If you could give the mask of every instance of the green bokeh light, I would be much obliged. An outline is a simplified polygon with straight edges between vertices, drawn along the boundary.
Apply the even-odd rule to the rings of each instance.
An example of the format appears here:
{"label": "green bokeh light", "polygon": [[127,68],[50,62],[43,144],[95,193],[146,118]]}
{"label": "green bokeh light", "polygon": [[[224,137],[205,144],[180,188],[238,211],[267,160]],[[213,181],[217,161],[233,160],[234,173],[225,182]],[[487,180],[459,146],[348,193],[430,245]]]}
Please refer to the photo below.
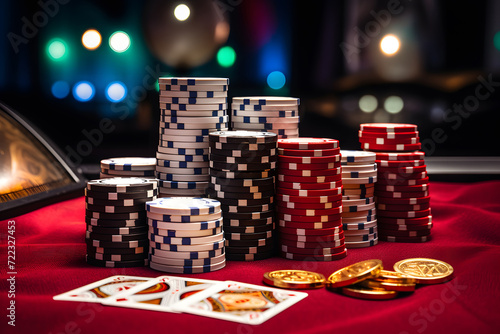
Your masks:
{"label": "green bokeh light", "polygon": [[236,54],[235,50],[231,47],[229,46],[225,46],[220,49],[217,54],[217,60],[220,66],[225,67],[230,67],[234,65],[236,58]]}
{"label": "green bokeh light", "polygon": [[493,40],[494,46],[496,49],[500,51],[500,31],[498,32],[497,32],[494,36]]}
{"label": "green bokeh light", "polygon": [[53,39],[48,43],[47,52],[49,57],[54,60],[59,60],[63,59],[66,54],[67,48],[65,42],[60,39]]}

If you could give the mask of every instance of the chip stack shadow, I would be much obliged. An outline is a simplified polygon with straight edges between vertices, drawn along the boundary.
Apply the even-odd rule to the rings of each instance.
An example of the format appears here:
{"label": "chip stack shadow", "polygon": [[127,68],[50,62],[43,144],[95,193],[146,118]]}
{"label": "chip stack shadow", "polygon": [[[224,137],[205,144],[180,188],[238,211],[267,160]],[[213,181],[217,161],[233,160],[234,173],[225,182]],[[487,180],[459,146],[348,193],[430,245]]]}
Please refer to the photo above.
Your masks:
{"label": "chip stack shadow", "polygon": [[210,133],[210,169],[211,181],[207,192],[210,197],[215,198],[222,203],[226,256],[227,260],[248,261],[265,259],[274,256],[274,226],[275,217],[274,202],[277,134],[268,132],[242,131],[223,131]]}
{"label": "chip stack shadow", "polygon": [[203,196],[208,185],[209,180],[208,167],[208,132],[228,129],[229,119],[227,112],[227,94],[229,79],[225,78],[169,78],[163,77],[159,79],[160,93],[160,114],[159,143],[157,153],[157,165],[156,170],[159,181],[160,197],[183,196]]}
{"label": "chip stack shadow", "polygon": [[431,239],[432,218],[430,206],[429,185],[429,180],[424,159],[425,153],[420,151],[421,145],[416,124],[385,123],[360,124],[359,139],[363,149],[375,152],[378,174],[378,179],[375,190],[378,220],[378,231],[380,240],[395,242],[425,242]]}
{"label": "chip stack shadow", "polygon": [[119,158],[101,159],[100,165],[101,169],[100,174],[100,179],[118,177],[136,177],[155,178],[156,158],[130,157],[121,157]]}
{"label": "chip stack shadow", "polygon": [[263,97],[234,97],[232,101],[231,126],[233,130],[243,130],[273,132],[277,134],[279,138],[295,138],[299,136],[299,118],[298,107],[300,103],[300,99],[291,97],[285,97],[265,96]]}
{"label": "chip stack shadow", "polygon": [[134,178],[108,178],[89,181],[85,190],[86,212],[85,210],[87,252],[86,261],[92,265],[104,267],[130,267],[143,266],[147,264],[147,246],[148,242],[145,203],[152,200],[156,199],[158,192],[156,179]]}
{"label": "chip stack shadow", "polygon": [[217,200],[205,198],[181,197],[173,197],[169,198],[162,198],[146,203],[149,229],[148,234],[150,241],[150,267],[156,270],[170,273],[189,274],[210,272],[224,268],[226,263],[224,248],[224,240],[222,228],[221,205]]}
{"label": "chip stack shadow", "polygon": [[278,151],[277,216],[279,223],[278,229],[280,240],[280,253],[282,257],[294,260],[331,261],[344,258],[347,253],[344,242],[344,234],[342,228],[342,190],[340,149],[338,140],[322,138],[293,138],[278,140]]}
{"label": "chip stack shadow", "polygon": [[374,199],[375,182],[377,181],[377,166],[375,162],[375,154],[371,152],[341,150],[343,193],[342,202],[343,210],[342,214],[343,226],[345,237],[346,248],[360,248],[373,246],[378,243],[377,224],[376,211]]}

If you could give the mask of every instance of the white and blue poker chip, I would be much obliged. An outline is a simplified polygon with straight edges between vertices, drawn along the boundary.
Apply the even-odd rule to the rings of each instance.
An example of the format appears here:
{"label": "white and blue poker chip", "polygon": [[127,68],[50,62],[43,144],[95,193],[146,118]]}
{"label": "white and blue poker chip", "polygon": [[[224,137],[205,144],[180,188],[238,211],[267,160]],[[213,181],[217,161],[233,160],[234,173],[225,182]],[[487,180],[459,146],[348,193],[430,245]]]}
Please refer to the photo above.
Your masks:
{"label": "white and blue poker chip", "polygon": [[221,204],[218,200],[206,198],[186,197],[178,197],[174,198],[162,198],[152,201],[146,203],[146,210],[150,212],[175,215],[191,215],[195,216],[202,215],[213,214],[221,211]]}

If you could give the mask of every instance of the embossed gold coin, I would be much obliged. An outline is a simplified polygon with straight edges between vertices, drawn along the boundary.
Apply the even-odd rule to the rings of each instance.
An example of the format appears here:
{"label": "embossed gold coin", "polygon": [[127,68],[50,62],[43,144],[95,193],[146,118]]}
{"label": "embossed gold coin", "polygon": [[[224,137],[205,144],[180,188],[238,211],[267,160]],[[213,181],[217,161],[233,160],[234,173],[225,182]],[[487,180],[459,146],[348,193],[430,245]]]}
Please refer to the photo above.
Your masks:
{"label": "embossed gold coin", "polygon": [[373,280],[383,282],[395,283],[400,284],[416,284],[416,279],[400,273],[393,271],[385,270],[381,270],[378,275],[377,277],[373,278]]}
{"label": "embossed gold coin", "polygon": [[447,263],[443,261],[425,258],[411,258],[409,259],[401,260],[394,265],[394,270],[397,272],[416,279],[418,284],[436,284],[446,282],[452,278],[453,271],[453,267]]}
{"label": "embossed gold coin", "polygon": [[278,270],[264,273],[263,282],[270,285],[282,288],[291,289],[307,289],[322,288],[325,284],[326,279],[322,274],[308,271],[300,270]]}
{"label": "embossed gold coin", "polygon": [[357,285],[353,285],[355,286],[343,287],[341,290],[343,294],[353,297],[362,299],[377,300],[384,300],[396,298],[398,296],[398,292],[394,291],[389,291],[384,289],[378,288],[368,288]]}
{"label": "embossed gold coin", "polygon": [[412,283],[412,284],[397,283],[382,281],[378,281],[370,279],[369,279],[361,281],[357,284],[359,285],[367,288],[374,289],[384,289],[388,291],[411,292],[415,291],[416,284]]}
{"label": "embossed gold coin", "polygon": [[326,284],[327,288],[337,288],[346,286],[354,284],[363,280],[377,276],[379,272],[383,269],[382,265],[382,261],[377,259],[372,259],[359,262],[343,268],[331,274],[328,278]]}

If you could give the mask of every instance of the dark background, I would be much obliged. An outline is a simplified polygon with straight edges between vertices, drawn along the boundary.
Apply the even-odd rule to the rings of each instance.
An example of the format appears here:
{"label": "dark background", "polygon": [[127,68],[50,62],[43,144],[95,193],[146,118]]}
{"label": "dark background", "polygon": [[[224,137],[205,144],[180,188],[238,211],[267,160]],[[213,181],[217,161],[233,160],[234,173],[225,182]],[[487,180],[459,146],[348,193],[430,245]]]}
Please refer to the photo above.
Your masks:
{"label": "dark background", "polygon": [[[178,76],[218,76],[230,78],[229,96],[260,95],[281,95],[301,97],[301,136],[329,137],[339,139],[343,149],[359,149],[358,134],[359,124],[367,122],[409,122],[419,125],[421,141],[429,143],[434,130],[441,129],[446,138],[443,142],[423,147],[429,156],[500,156],[499,115],[499,86],[466,117],[451,113],[452,119],[444,117],[455,104],[462,104],[469,97],[474,97],[481,76],[500,83],[500,34],[495,48],[495,34],[500,31],[500,6],[494,1],[400,1],[398,14],[390,14],[390,23],[370,36],[368,45],[346,56],[341,45],[354,44],[355,31],[362,31],[378,22],[373,13],[388,12],[391,1],[355,1],[217,0],[208,2],[222,9],[230,24],[229,39],[217,48],[228,45],[236,51],[236,60],[233,66],[226,68],[218,64],[215,54],[203,64],[193,68],[169,66],[156,57],[147,43],[143,26],[151,18],[143,13],[151,1],[124,1],[42,0],[41,3],[56,3],[58,10],[24,43],[19,44],[16,53],[9,38],[9,32],[21,36],[25,21],[33,22],[34,15],[45,9],[38,2],[23,0],[0,2],[0,100],[8,104],[36,125],[66,153],[77,152],[88,133],[95,134],[90,150],[80,150],[79,159],[72,157],[75,164],[97,163],[102,158],[121,156],[154,156],[158,138],[158,91],[153,88],[146,89],[142,80],[151,73]],[[51,94],[51,85],[58,80],[66,80],[71,86],[84,79],[96,86],[96,94],[90,102],[79,102],[71,94],[60,100]],[[103,92],[108,83],[117,80],[126,84],[129,93],[119,106],[130,112],[126,118],[120,120],[116,104],[107,100]],[[108,37],[116,30],[126,31],[132,39],[131,48],[122,54],[114,53],[108,46]],[[396,33],[401,41],[401,54],[391,57],[382,56],[378,44],[386,33]],[[68,46],[68,53],[63,61],[55,62],[47,56],[47,44],[54,37],[63,38]],[[99,30],[103,38],[101,46],[95,51],[85,50],[80,41],[83,32],[91,28]],[[388,96],[400,96],[405,104],[401,112],[389,115],[382,104]],[[286,77],[286,86],[277,90],[271,89],[266,82],[267,76],[271,71],[281,71]],[[378,108],[372,113],[363,113],[358,106],[359,97],[368,94],[376,96]],[[103,118],[111,118],[113,130],[99,135],[95,132]],[[193,21],[203,1],[183,1],[191,8]],[[152,1],[166,3],[167,8],[177,5],[179,1]],[[391,70],[401,68],[397,75],[390,74]],[[187,19],[186,27],[193,23]]]}

